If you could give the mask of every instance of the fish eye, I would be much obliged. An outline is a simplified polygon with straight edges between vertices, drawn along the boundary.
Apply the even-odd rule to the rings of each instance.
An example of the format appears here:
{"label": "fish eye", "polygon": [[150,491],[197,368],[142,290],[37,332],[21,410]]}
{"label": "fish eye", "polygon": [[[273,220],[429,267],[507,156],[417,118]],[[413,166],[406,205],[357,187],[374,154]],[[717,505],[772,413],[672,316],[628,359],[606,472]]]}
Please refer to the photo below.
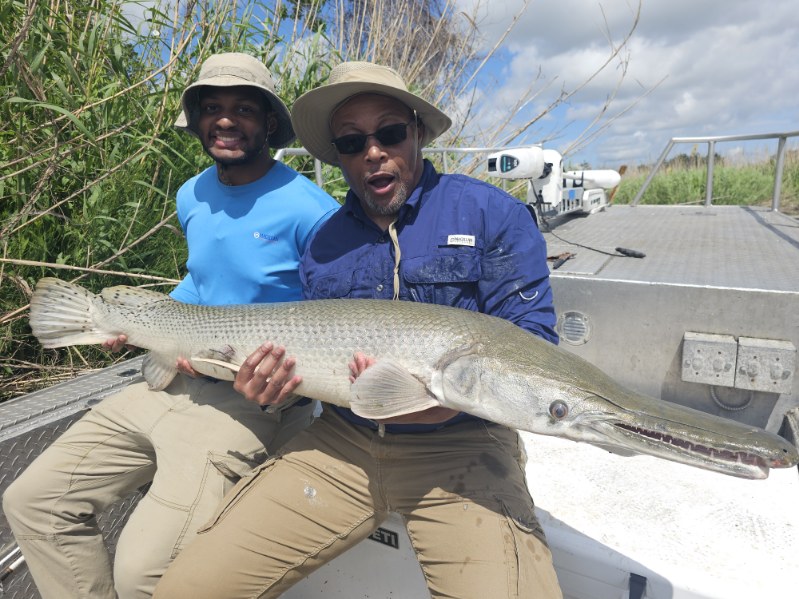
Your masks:
{"label": "fish eye", "polygon": [[567,416],[569,411],[568,406],[566,403],[560,400],[556,400],[550,404],[549,408],[549,412],[551,416],[557,420],[561,420]]}

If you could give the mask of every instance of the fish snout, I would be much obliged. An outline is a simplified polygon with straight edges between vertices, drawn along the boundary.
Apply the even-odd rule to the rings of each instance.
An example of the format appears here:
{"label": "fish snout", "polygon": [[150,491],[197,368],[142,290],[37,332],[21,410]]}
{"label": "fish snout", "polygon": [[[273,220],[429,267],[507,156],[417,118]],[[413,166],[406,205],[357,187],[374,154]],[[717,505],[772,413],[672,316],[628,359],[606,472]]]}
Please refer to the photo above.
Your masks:
{"label": "fish snout", "polygon": [[799,449],[787,439],[782,444],[781,450],[778,454],[774,456],[770,462],[770,467],[775,468],[787,468],[799,464]]}

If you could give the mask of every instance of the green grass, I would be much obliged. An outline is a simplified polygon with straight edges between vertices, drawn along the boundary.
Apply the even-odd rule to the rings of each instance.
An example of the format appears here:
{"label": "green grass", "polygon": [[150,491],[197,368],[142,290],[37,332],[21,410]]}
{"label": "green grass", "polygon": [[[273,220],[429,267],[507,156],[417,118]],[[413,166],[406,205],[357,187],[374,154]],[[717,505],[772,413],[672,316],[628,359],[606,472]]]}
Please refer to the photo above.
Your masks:
{"label": "green grass", "polygon": [[[714,168],[712,204],[717,205],[738,205],[771,206],[775,179],[775,167],[773,159],[749,164],[730,166],[716,164]],[[653,180],[641,200],[641,204],[701,204],[705,202],[707,173],[705,167],[670,166],[662,170]],[[799,151],[786,152],[780,196],[780,210],[790,214],[799,214]],[[649,168],[638,168],[633,171],[627,170],[614,198],[614,203],[624,204],[631,203],[649,175]]]}

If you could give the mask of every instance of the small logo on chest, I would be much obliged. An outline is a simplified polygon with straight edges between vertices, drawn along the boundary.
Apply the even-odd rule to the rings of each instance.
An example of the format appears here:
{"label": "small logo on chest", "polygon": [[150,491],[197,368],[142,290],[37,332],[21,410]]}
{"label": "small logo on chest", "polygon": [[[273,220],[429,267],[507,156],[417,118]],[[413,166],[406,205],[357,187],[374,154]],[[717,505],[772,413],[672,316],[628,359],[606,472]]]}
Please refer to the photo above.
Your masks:
{"label": "small logo on chest", "polygon": [[464,235],[449,235],[447,238],[447,244],[455,246],[464,246],[475,247],[475,236],[471,235]]}
{"label": "small logo on chest", "polygon": [[278,240],[277,236],[257,231],[253,233],[253,238],[261,240],[265,242],[274,242]]}

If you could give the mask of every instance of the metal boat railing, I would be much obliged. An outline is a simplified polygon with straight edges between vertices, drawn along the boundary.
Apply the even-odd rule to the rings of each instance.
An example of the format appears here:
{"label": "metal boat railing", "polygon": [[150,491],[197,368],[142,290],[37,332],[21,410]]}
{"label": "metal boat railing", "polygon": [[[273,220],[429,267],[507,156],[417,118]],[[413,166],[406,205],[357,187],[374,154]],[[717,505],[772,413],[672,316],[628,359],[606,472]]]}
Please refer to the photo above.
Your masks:
{"label": "metal boat railing", "polygon": [[[799,136],[799,130],[791,132],[743,135],[684,137],[671,138],[633,200],[632,206],[638,205],[653,179],[676,144],[707,144],[705,207],[712,205],[714,168],[716,143],[726,142],[778,139],[775,166],[775,173],[771,207],[774,212],[779,210],[786,144],[787,138]],[[425,155],[439,155],[441,159],[441,172],[450,173],[450,155],[466,155],[487,154],[508,148],[504,147],[431,147],[422,149]],[[309,152],[303,148],[284,148],[277,151],[275,156],[276,160],[282,160],[288,156],[310,156]],[[325,183],[321,161],[314,159],[315,182],[321,187]],[[504,187],[504,179],[499,185]]]}
{"label": "metal boat railing", "polygon": [[715,148],[715,144],[721,142],[744,141],[778,139],[775,167],[775,175],[771,209],[779,212],[780,197],[786,142],[787,138],[799,136],[799,131],[784,133],[719,136],[687,137],[674,137],[668,143],[632,202],[633,206],[637,206],[645,192],[669,153],[676,144],[686,143],[695,144],[704,143],[708,144],[706,181],[706,190],[704,206],[712,206]]}

